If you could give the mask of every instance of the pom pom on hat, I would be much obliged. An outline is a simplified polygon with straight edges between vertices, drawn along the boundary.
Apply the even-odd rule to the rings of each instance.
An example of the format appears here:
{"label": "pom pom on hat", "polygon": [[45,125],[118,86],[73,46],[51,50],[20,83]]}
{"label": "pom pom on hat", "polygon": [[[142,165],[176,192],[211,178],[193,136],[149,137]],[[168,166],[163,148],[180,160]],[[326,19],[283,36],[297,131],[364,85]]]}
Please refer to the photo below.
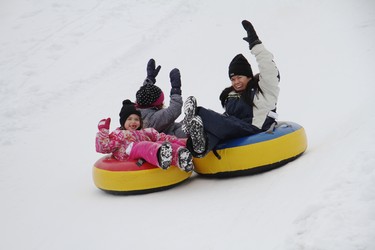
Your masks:
{"label": "pom pom on hat", "polygon": [[124,126],[124,124],[127,119],[130,115],[135,114],[139,116],[142,122],[142,119],[140,111],[136,109],[135,104],[128,99],[127,99],[122,102],[123,105],[119,114],[120,118],[119,120],[121,126]]}
{"label": "pom pom on hat", "polygon": [[157,86],[152,84],[145,84],[137,91],[136,96],[136,102],[139,107],[152,107],[161,105],[164,101],[164,94],[161,89]]}
{"label": "pom pom on hat", "polygon": [[253,73],[250,65],[246,58],[241,54],[237,54],[232,60],[229,66],[228,75],[229,73],[229,78],[230,78],[235,75],[243,75],[249,77],[253,77]]}

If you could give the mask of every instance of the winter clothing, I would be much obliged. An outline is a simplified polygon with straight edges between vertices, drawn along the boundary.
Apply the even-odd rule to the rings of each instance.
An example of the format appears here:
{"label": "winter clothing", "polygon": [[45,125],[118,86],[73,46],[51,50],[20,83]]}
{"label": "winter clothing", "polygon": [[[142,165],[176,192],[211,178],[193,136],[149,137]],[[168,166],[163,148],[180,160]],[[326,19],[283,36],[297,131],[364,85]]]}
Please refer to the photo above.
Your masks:
{"label": "winter clothing", "polygon": [[150,59],[147,65],[146,72],[147,70],[147,76],[146,81],[149,80],[154,84],[156,83],[156,77],[158,74],[161,68],[160,64],[159,66],[155,68],[155,61],[154,59]]}
{"label": "winter clothing", "polygon": [[198,154],[201,154],[205,152],[206,148],[206,140],[204,131],[203,122],[200,116],[196,115],[197,116],[193,117],[187,126],[189,127],[189,134],[192,141],[193,150]]}
{"label": "winter clothing", "polygon": [[[149,83],[145,83],[136,94],[136,103],[141,113],[143,121],[143,127],[147,128],[151,127],[160,132],[171,135],[175,135],[179,138],[186,138],[187,136],[181,129],[182,124],[175,122],[181,113],[183,103],[181,95],[181,78],[180,71],[176,68],[170,71],[170,76],[171,86],[169,107],[165,108],[160,106],[161,97],[157,98],[159,92],[162,97],[163,102],[164,100],[164,96],[162,91],[156,86]],[[157,87],[160,90],[156,90]]]}
{"label": "winter clothing", "polygon": [[[192,157],[189,151],[185,148],[186,143],[186,139],[180,139],[174,136],[158,132],[153,128],[142,129],[143,120],[140,112],[135,108],[135,104],[129,100],[125,100],[119,114],[121,126],[111,133],[109,131],[111,118],[101,120],[98,125],[98,131],[96,135],[96,151],[100,153],[111,153],[118,161],[143,159],[152,164],[160,167],[163,169],[167,169],[172,164],[177,166],[181,169],[188,172],[192,171],[193,167]],[[131,114],[136,114],[140,119],[140,123],[129,121],[129,126],[125,126],[125,122]],[[124,128],[131,128],[128,130]]]}
{"label": "winter clothing", "polygon": [[145,81],[143,86],[136,92],[136,103],[138,107],[143,108],[159,106],[163,104],[164,100],[164,94],[161,89],[157,86]]}
{"label": "winter clothing", "polygon": [[111,118],[106,118],[108,119],[103,119],[99,122],[98,127],[99,130],[105,129],[109,130],[110,126]]}
{"label": "winter clothing", "polygon": [[[132,114],[135,114],[141,117],[141,115],[140,111],[135,108],[134,103],[127,99],[128,100],[124,100],[122,104],[124,104],[123,105],[119,114],[120,118],[119,120],[120,122],[120,126],[123,126],[128,117]],[[108,125],[108,130],[109,128],[109,123]]]}
{"label": "winter clothing", "polygon": [[[157,141],[159,142],[142,141],[131,144],[129,147],[131,150],[128,159],[132,160],[143,159],[147,162],[159,167],[163,169],[168,169],[171,163],[173,150],[171,147],[171,144],[163,144],[167,142]],[[165,156],[165,150],[169,151],[167,152]],[[163,151],[163,154],[160,154],[160,151]],[[162,148],[166,146],[166,148]]]}
{"label": "winter clothing", "polygon": [[159,148],[162,146],[162,143],[167,141],[171,143],[172,147],[172,165],[180,167],[179,162],[179,150],[186,147],[186,139],[180,139],[174,136],[162,133],[158,133],[154,128],[149,128],[131,131],[132,130],[123,130],[119,128],[115,129],[113,132],[109,133],[109,129],[103,128],[98,126],[99,131],[96,135],[96,151],[105,154],[112,153],[115,159],[120,161],[131,160],[136,160],[141,158],[154,165],[161,167],[157,157]]}
{"label": "winter clothing", "polygon": [[247,60],[242,54],[237,54],[232,60],[229,66],[228,73],[230,78],[235,75],[241,75],[249,77],[253,77],[253,73],[250,65]]}
{"label": "winter clothing", "polygon": [[178,151],[178,158],[180,170],[181,169],[187,172],[188,172],[192,171],[194,167],[193,162],[193,157],[189,150],[186,148],[179,148]]}
{"label": "winter clothing", "polygon": [[171,88],[170,95],[176,94],[181,95],[181,78],[180,71],[176,68],[170,72],[170,76]]}
{"label": "winter clothing", "polygon": [[243,19],[242,24],[244,28],[247,32],[247,37],[243,38],[243,39],[249,43],[249,49],[251,50],[256,44],[260,44],[262,43],[259,39],[257,34],[253,26],[249,21]]}
{"label": "winter clothing", "polygon": [[157,131],[165,133],[165,134],[174,135],[179,138],[186,138],[187,136],[182,130],[182,124],[174,121],[180,116],[183,104],[182,96],[177,94],[170,95],[170,102],[168,107],[160,109],[155,107],[145,108],[139,107],[143,120],[144,128],[151,127],[155,128]]}
{"label": "winter clothing", "polygon": [[158,86],[154,85],[156,82],[156,78],[161,68],[160,64],[159,66],[155,68],[155,61],[154,59],[150,59],[147,65],[146,72],[147,70],[147,76],[143,83],[143,86],[137,91],[136,96],[136,103],[138,107],[148,108],[149,107],[154,107],[162,105],[164,101],[164,94],[160,88]]}
{"label": "winter clothing", "polygon": [[192,119],[196,116],[197,102],[195,97],[193,96],[189,96],[186,100],[184,104],[184,118],[182,122],[182,129],[185,133],[190,135],[191,137],[191,127],[190,127]]}
{"label": "winter clothing", "polygon": [[[275,122],[276,116],[276,105],[279,93],[279,72],[273,60],[273,55],[261,43],[258,39],[252,25],[250,28],[246,20],[244,27],[248,33],[248,39],[245,40],[252,43],[257,42],[251,48],[251,52],[255,57],[260,71],[259,76],[254,77],[249,81],[245,90],[240,93],[236,92],[232,86],[225,89],[219,97],[225,109],[225,114],[220,114],[211,110],[201,107],[196,107],[196,115],[202,118],[203,124],[206,150],[202,153],[194,151],[194,147],[197,143],[193,137],[189,136],[187,143],[187,147],[195,157],[202,157],[215,148],[218,143],[227,140],[252,135],[267,130]],[[239,67],[235,63],[234,68]]]}

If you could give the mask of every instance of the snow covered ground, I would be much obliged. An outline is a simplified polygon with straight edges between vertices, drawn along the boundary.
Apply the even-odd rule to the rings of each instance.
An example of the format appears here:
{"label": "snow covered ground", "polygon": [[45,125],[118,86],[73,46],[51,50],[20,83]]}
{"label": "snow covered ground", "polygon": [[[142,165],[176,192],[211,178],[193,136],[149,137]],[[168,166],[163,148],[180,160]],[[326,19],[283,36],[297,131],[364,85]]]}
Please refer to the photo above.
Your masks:
{"label": "snow covered ground", "polygon": [[[374,113],[375,2],[371,0],[308,0],[254,1],[144,0],[140,1],[122,0],[64,0],[5,0],[0,3],[0,164],[0,249],[14,250],[25,249],[51,250],[82,249],[160,249],[367,250],[375,249],[375,150]],[[244,53],[257,71],[256,64],[242,38],[245,33],[240,23],[244,18],[252,21],[261,40],[274,55],[281,74],[281,89],[278,110],[280,120],[297,122],[306,129],[310,147],[303,156],[281,168],[263,174],[223,180],[205,179],[194,174],[188,182],[167,191],[137,196],[115,196],[104,193],[94,186],[91,173],[93,164],[101,155],[95,152],[94,141],[98,120],[111,116],[115,128],[122,100],[128,98],[133,99],[144,78],[147,61],[153,57],[162,67],[156,83],[169,95],[169,71],[176,66],[182,72],[183,96],[196,95],[199,104],[222,112],[218,98],[222,89],[230,84],[227,75],[228,63],[238,53]]]}

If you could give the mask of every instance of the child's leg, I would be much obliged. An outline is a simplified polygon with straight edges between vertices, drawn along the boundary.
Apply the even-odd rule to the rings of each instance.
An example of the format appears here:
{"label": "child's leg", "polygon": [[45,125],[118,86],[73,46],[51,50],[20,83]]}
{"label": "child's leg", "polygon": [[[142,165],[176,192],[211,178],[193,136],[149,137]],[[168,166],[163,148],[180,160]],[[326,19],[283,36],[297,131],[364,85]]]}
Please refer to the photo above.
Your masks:
{"label": "child's leg", "polygon": [[153,165],[166,169],[169,167],[171,160],[171,152],[172,150],[169,143],[163,144],[147,141],[144,141],[140,142],[135,142],[132,148],[129,157],[130,161],[131,160],[143,159]]}

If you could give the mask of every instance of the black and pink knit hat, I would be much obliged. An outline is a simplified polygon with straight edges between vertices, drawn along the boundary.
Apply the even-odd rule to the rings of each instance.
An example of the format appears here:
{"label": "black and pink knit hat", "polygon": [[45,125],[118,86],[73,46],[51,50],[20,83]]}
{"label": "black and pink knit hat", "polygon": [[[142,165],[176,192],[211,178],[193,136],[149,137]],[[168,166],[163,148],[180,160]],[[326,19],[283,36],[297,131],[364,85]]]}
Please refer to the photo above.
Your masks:
{"label": "black and pink knit hat", "polygon": [[143,108],[160,106],[164,101],[164,94],[161,89],[157,86],[153,84],[145,84],[137,91],[136,96],[136,103],[138,107]]}

